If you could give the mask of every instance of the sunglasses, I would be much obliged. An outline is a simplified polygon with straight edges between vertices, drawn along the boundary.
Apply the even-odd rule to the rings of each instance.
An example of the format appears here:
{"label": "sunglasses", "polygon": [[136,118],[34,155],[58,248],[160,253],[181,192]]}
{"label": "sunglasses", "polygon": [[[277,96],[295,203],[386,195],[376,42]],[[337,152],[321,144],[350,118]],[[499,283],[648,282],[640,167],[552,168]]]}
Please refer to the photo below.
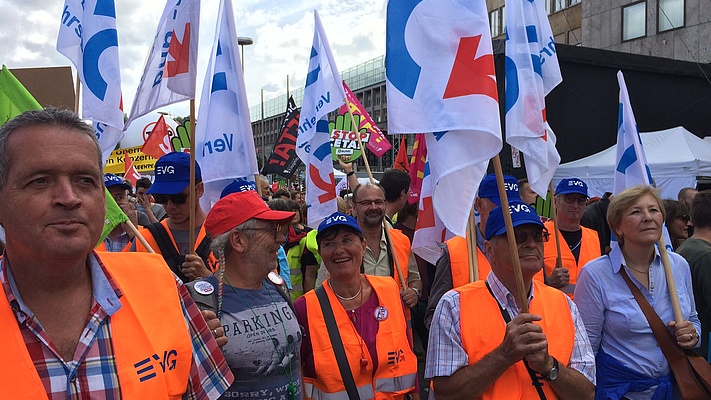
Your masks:
{"label": "sunglasses", "polygon": [[[519,245],[523,244],[527,242],[529,235],[533,240],[534,242],[541,243],[549,241],[550,235],[547,230],[528,232],[530,231],[522,231],[514,230],[515,241]],[[504,239],[508,237],[505,232],[503,235],[498,236]]]}
{"label": "sunglasses", "polygon": [[177,194],[171,195],[157,194],[153,194],[154,201],[159,204],[164,205],[170,201],[176,205],[185,204],[188,198],[188,193],[179,193]]}

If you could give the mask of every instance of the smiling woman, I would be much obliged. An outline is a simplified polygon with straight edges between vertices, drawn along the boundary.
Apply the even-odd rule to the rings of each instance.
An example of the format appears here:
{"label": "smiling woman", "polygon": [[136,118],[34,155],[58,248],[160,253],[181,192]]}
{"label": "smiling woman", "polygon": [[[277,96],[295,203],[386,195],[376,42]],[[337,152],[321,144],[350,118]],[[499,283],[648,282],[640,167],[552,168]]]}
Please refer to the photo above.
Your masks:
{"label": "smiling woman", "polygon": [[[366,398],[378,397],[400,399],[415,389],[417,363],[408,338],[403,305],[397,285],[391,277],[366,276],[360,272],[366,244],[360,228],[354,218],[340,213],[334,213],[319,225],[317,237],[319,252],[330,275],[323,285],[300,298],[295,302],[296,316],[305,332],[302,348],[303,374],[307,398],[320,398],[335,393],[357,393]],[[388,358],[394,348],[400,356],[399,361],[393,365]]]}

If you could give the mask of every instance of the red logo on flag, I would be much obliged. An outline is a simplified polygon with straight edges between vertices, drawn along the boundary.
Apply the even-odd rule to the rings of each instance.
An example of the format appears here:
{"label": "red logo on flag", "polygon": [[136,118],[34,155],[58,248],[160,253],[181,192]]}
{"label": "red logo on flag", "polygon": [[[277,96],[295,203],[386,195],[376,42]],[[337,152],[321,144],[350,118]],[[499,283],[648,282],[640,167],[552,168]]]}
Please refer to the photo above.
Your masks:
{"label": "red logo on flag", "polygon": [[190,50],[190,23],[188,22],[185,26],[183,36],[183,42],[181,43],[178,39],[175,30],[173,30],[168,52],[175,61],[167,61],[166,70],[166,77],[172,77],[180,74],[189,72]]}
{"label": "red logo on flag", "polygon": [[442,99],[458,97],[475,94],[482,94],[498,101],[498,96],[495,78],[494,59],[492,54],[486,54],[478,58],[476,56],[478,50],[482,35],[461,38],[448,83]]}

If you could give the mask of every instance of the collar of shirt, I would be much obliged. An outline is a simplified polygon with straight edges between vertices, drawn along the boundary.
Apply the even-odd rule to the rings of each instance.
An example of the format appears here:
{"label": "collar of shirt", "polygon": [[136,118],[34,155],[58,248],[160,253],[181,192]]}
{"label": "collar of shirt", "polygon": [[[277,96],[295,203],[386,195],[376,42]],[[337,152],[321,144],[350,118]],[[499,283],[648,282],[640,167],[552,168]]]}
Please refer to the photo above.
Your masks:
{"label": "collar of shirt", "polygon": [[[122,294],[116,283],[106,270],[94,252],[88,255],[88,259],[92,281],[93,298],[106,312],[109,316],[118,311],[121,307],[120,298]],[[19,318],[25,319],[33,315],[31,311],[22,300],[15,282],[11,269],[6,267],[10,265],[6,254],[2,258],[0,270],[0,283],[2,283],[8,302],[12,305],[14,301],[17,307],[14,307]]]}
{"label": "collar of shirt", "polygon": [[[511,319],[515,318],[519,313],[515,298],[492,271],[487,277],[486,280],[496,300],[502,308],[508,312]],[[534,286],[532,283],[528,298],[529,305],[534,296]]]}
{"label": "collar of shirt", "polygon": [[[624,256],[619,246],[614,246],[614,248],[610,251],[609,255],[612,265],[614,273],[619,273],[622,266],[627,264],[625,260],[624,261]],[[657,245],[654,245],[655,256],[651,264],[652,269],[656,269],[657,266],[661,266],[661,257]]]}

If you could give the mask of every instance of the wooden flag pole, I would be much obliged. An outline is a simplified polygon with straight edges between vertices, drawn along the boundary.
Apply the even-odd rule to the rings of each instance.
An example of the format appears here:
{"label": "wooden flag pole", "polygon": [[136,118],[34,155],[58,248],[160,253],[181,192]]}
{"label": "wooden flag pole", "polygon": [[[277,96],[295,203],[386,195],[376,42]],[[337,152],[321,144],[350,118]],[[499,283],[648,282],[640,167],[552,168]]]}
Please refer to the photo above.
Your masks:
{"label": "wooden flag pole", "polygon": [[477,253],[476,234],[475,207],[475,203],[472,203],[468,220],[466,232],[469,266],[469,283],[479,280],[478,261]]}
{"label": "wooden flag pole", "polygon": [[[549,192],[551,193],[551,197],[552,217],[554,225],[554,232],[556,244],[556,249],[557,253],[556,262],[555,268],[562,268],[562,259],[560,243],[560,233],[558,225],[557,216],[557,207],[556,202],[554,196],[554,191],[552,185],[552,181],[549,184]],[[545,265],[543,272],[545,277]]]}
{"label": "wooden flag pole", "polygon": [[129,231],[134,234],[134,235],[146,249],[150,253],[155,253],[155,252],[146,240],[140,233],[137,229],[135,225],[129,220],[123,222],[122,225],[125,231]]}
{"label": "wooden flag pole", "polygon": [[[362,141],[360,137],[359,128],[356,124],[354,117],[348,103],[347,99],[344,98],[350,118],[352,126],[355,130],[357,139],[368,175],[371,184],[375,184],[375,182],[365,152]],[[391,253],[393,256],[395,266],[403,290],[408,287],[406,282],[402,273],[402,268],[396,254],[395,248],[390,236],[389,229],[384,217],[382,223],[388,245],[389,244]]]}
{"label": "wooden flag pole", "polygon": [[658,244],[661,257],[665,272],[666,279],[671,302],[676,323],[680,323],[684,320],[680,305],[679,298],[676,289],[675,281],[673,275],[668,255],[665,245],[664,235],[661,235]]}
{"label": "wooden flag pole", "polygon": [[189,195],[190,206],[189,215],[189,244],[190,252],[193,253],[195,242],[195,218],[196,220],[195,211],[196,202],[195,183],[195,135],[196,124],[195,109],[195,99],[190,99],[190,124],[191,122],[190,131],[190,172]]}
{"label": "wooden flag pole", "polygon": [[80,95],[81,87],[81,83],[79,75],[79,71],[77,70],[76,80],[75,85],[75,94],[74,111],[77,115],[79,113]]}
{"label": "wooden flag pole", "polygon": [[502,211],[506,228],[507,238],[510,250],[516,284],[516,292],[515,296],[521,313],[528,313],[528,307],[527,294],[525,290],[518,251],[511,216],[509,210],[509,204],[504,184],[503,172],[499,155],[498,154],[492,158],[494,165]]}

